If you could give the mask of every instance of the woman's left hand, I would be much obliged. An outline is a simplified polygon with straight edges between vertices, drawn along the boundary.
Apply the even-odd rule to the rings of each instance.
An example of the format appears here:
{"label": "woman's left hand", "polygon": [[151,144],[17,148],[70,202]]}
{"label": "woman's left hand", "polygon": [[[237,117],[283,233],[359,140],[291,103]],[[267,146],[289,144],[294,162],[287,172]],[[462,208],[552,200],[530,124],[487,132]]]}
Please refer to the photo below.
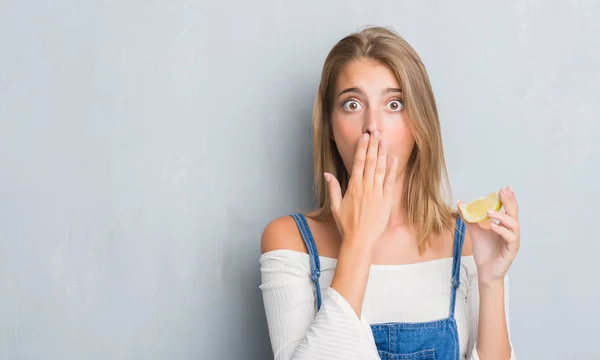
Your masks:
{"label": "woman's left hand", "polygon": [[498,224],[491,220],[487,220],[481,223],[469,223],[465,221],[466,228],[471,238],[473,255],[477,267],[479,280],[480,284],[485,284],[503,281],[506,274],[516,256],[520,246],[520,227],[518,217],[518,207],[515,195],[510,186],[499,190],[499,196],[504,208],[505,212],[498,211],[488,212],[488,216],[492,219],[497,220]]}

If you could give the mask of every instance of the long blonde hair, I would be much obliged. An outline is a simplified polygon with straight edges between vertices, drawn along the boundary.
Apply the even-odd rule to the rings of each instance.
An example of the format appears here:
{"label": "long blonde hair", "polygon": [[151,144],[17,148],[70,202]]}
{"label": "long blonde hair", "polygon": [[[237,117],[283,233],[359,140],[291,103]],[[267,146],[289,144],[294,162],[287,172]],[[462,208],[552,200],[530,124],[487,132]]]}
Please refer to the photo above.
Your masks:
{"label": "long blonde hair", "polygon": [[418,54],[403,38],[394,31],[383,27],[369,27],[345,37],[332,48],[325,61],[312,115],[314,156],[314,180],[318,209],[311,217],[322,221],[331,216],[331,207],[328,189],[323,177],[324,172],[333,173],[339,181],[343,195],[347,188],[349,177],[336,146],[331,137],[332,132],[331,117],[334,89],[339,72],[349,61],[367,58],[376,60],[390,68],[397,78],[403,91],[404,105],[408,115],[409,125],[415,138],[415,145],[406,165],[402,207],[406,213],[408,225],[416,230],[419,251],[423,251],[430,243],[432,236],[441,234],[445,229],[454,228],[456,213],[449,204],[451,193],[444,156],[441,133],[436,103],[427,71]]}

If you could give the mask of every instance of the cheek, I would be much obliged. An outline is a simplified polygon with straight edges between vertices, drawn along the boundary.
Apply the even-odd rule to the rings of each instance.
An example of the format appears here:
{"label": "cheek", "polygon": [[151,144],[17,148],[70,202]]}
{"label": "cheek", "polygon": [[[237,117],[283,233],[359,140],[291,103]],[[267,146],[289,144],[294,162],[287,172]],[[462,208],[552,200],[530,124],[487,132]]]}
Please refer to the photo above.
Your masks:
{"label": "cheek", "polygon": [[388,124],[388,127],[384,131],[384,142],[388,144],[390,152],[401,157],[402,158],[409,155],[413,148],[415,143],[415,139],[406,119],[401,120],[403,121],[398,121]]}
{"label": "cheek", "polygon": [[347,169],[351,166],[358,142],[362,134],[362,126],[356,122],[346,121],[340,121],[336,118],[332,119],[333,135],[337,149]]}
{"label": "cheek", "polygon": [[342,111],[334,110],[332,114],[331,123],[332,121],[332,128],[335,134],[340,137],[345,138],[349,136],[358,131],[358,132],[362,131],[362,117],[358,114],[346,114]]}
{"label": "cheek", "polygon": [[410,143],[414,142],[414,138],[413,134],[411,130],[407,125],[401,125],[388,130],[387,135],[391,138],[388,140],[395,143],[404,144]]}

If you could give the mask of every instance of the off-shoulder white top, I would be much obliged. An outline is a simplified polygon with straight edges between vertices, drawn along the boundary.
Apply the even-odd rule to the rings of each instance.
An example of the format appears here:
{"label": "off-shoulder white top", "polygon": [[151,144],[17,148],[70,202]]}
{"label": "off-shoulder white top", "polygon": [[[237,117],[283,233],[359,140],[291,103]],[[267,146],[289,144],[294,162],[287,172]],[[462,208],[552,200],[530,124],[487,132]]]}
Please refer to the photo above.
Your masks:
{"label": "off-shoulder white top", "polygon": [[[424,322],[448,317],[451,293],[452,257],[412,264],[394,265],[371,265],[360,319],[342,296],[330,287],[337,259],[320,256],[321,271],[320,284],[322,291],[322,307],[317,313],[314,283],[312,281],[309,254],[291,250],[274,250],[260,256],[261,285],[270,338],[275,360],[320,360],[379,359],[369,324],[392,322]],[[479,360],[476,349],[479,301],[477,270],[472,256],[463,256],[461,260],[460,285],[457,291],[455,314],[459,338],[461,359]],[[505,279],[505,311],[510,335],[508,275]],[[516,359],[513,351],[510,359]]]}

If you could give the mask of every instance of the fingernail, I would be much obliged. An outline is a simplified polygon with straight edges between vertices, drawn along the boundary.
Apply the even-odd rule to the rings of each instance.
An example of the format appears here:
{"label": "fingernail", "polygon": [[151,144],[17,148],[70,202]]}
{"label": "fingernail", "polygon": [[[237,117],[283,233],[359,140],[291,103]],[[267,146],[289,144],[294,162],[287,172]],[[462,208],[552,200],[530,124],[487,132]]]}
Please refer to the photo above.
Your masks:
{"label": "fingernail", "polygon": [[375,130],[374,134],[374,138],[377,138],[375,139],[379,138],[379,137],[381,133],[379,130]]}
{"label": "fingernail", "polygon": [[324,177],[327,182],[331,181],[330,180],[330,175],[328,173],[324,173]]}
{"label": "fingernail", "polygon": [[487,210],[487,214],[491,216],[493,216],[495,213],[495,211],[489,210]]}
{"label": "fingernail", "polygon": [[490,226],[492,227],[490,228],[497,228],[498,226],[496,223],[492,222]]}
{"label": "fingernail", "polygon": [[363,142],[364,141],[368,141],[369,137],[369,134],[368,133],[364,133],[362,137]]}

